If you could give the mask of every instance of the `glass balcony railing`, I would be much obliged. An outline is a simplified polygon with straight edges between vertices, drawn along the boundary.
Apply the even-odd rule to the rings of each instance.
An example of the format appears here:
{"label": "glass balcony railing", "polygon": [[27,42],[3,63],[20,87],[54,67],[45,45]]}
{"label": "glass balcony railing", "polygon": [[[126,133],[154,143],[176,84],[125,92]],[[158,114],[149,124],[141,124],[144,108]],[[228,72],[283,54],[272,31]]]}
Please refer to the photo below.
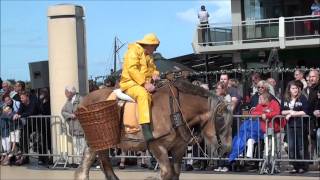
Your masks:
{"label": "glass balcony railing", "polygon": [[217,45],[227,44],[231,44],[232,42],[232,29],[228,28],[224,28],[215,27],[211,28],[210,27],[211,38],[211,42],[216,42]]}
{"label": "glass balcony railing", "polygon": [[203,46],[207,45],[207,44],[211,46],[224,45],[228,45],[232,44],[232,27],[225,26],[221,27],[216,27],[208,25],[205,26],[207,27],[198,27],[198,35],[197,39],[199,40],[198,43],[199,45]]}
{"label": "glass balcony railing", "polygon": [[266,19],[268,20],[250,21],[246,21],[242,22],[241,26],[240,26],[242,34],[242,36],[237,36],[239,37],[238,41],[240,41],[243,43],[261,42],[276,41],[278,38],[279,27],[279,23],[278,19]]}
{"label": "glass balcony railing", "polygon": [[286,41],[295,40],[307,39],[314,38],[320,38],[319,31],[317,32],[315,28],[319,28],[320,24],[320,15],[316,16],[298,16],[294,17],[278,18],[258,20],[252,20],[244,21],[239,25],[228,25],[210,24],[197,28],[197,32],[194,41],[194,45],[203,46],[208,46],[234,45],[240,43],[245,44],[249,43],[266,42],[270,42],[279,41],[284,38]]}
{"label": "glass balcony railing", "polygon": [[[307,16],[289,17],[285,18],[285,34],[286,40],[292,40],[308,38],[312,38],[319,37],[320,25],[320,15],[318,16]],[[318,30],[318,31],[315,30],[319,29]]]}

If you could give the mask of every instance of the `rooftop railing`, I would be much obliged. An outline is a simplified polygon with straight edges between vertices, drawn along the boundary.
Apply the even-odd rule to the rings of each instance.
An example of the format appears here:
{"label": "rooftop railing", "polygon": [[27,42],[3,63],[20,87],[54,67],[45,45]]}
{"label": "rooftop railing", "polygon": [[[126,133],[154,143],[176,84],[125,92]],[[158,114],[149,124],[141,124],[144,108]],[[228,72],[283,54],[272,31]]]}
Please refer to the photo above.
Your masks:
{"label": "rooftop railing", "polygon": [[315,27],[319,28],[320,24],[320,15],[313,15],[309,16],[284,17],[268,19],[256,20],[252,20],[242,21],[239,25],[229,24],[210,24],[204,25],[197,27],[197,32],[195,36],[193,45],[204,46],[212,46],[233,45],[253,43],[266,42],[277,42],[282,43],[285,47],[285,41],[307,39],[320,38],[320,34],[315,31]]}

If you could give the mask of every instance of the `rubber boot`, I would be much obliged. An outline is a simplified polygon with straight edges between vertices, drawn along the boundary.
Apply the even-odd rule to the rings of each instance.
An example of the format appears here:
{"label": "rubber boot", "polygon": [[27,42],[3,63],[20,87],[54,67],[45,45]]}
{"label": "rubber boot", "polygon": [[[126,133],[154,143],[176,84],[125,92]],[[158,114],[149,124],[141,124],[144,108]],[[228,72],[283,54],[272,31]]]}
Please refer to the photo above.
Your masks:
{"label": "rubber boot", "polygon": [[154,138],[151,130],[150,123],[144,123],[146,124],[141,124],[143,134],[144,138],[147,143],[147,144],[153,140],[154,140]]}

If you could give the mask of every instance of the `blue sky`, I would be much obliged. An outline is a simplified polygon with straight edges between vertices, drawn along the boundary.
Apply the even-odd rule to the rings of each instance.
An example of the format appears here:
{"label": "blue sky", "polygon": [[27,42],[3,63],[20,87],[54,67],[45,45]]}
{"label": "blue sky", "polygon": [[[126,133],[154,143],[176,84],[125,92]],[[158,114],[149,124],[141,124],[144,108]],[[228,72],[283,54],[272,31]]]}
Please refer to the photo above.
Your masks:
{"label": "blue sky", "polygon": [[[231,22],[230,0],[194,1],[189,0],[183,1],[171,1],[167,0],[159,1],[73,1],[17,1],[1,0],[1,75],[2,79],[6,79],[29,80],[29,62],[48,60],[47,21],[47,10],[49,6],[64,3],[69,3],[84,6],[86,17],[87,53],[88,67],[88,75],[93,77],[107,74],[113,66],[112,57],[112,52],[114,37],[117,36],[121,41],[130,43],[142,38],[144,34],[151,32],[156,33],[162,43],[157,50],[166,58],[170,58],[183,55],[188,54],[193,52],[191,44],[194,35],[197,22],[197,12],[202,4],[206,5],[208,11],[210,15],[209,23],[227,23]],[[126,46],[120,50],[120,56],[121,62],[124,53],[127,47]],[[120,61],[117,66],[120,67]]]}

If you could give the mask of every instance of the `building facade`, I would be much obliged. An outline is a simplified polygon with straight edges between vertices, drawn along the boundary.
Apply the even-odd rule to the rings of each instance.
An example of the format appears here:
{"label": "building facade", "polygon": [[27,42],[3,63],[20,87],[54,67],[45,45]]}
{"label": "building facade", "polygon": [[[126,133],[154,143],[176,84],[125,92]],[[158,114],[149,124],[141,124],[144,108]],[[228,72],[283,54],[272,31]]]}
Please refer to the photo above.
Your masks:
{"label": "building facade", "polygon": [[[273,65],[292,68],[298,66],[315,67],[319,67],[320,61],[320,35],[315,33],[314,24],[320,22],[320,16],[311,15],[311,6],[314,1],[310,0],[231,0],[232,24],[210,24],[208,29],[198,28],[192,43],[195,54],[232,54],[232,58],[233,64],[237,67],[251,68],[260,67],[269,67]],[[206,38],[201,37],[203,32],[206,32]]]}

